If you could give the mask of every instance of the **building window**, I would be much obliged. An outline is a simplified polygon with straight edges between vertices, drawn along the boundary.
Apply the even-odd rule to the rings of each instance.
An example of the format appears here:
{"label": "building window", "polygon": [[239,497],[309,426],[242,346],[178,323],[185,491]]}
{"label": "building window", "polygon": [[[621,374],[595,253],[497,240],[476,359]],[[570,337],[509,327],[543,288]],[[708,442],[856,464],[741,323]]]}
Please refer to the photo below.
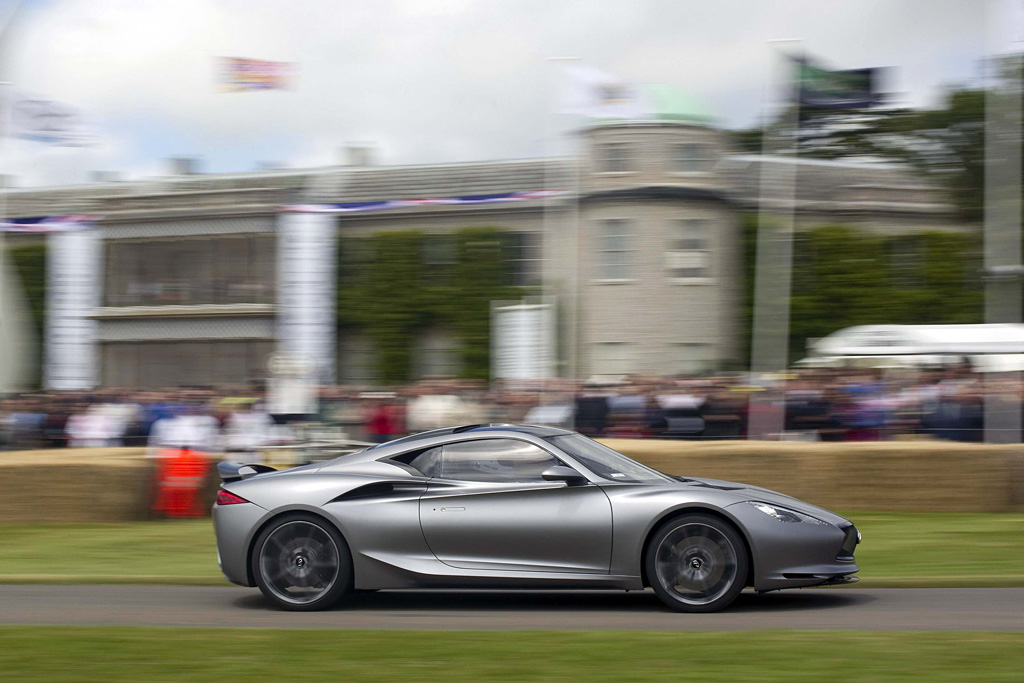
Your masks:
{"label": "building window", "polygon": [[440,378],[458,378],[461,367],[461,360],[459,352],[459,344],[457,338],[446,330],[436,327],[430,327],[420,330],[418,335],[413,353],[413,362],[415,375],[417,379]]}
{"label": "building window", "polygon": [[242,385],[265,379],[267,358],[274,351],[274,342],[267,340],[212,340],[208,341],[125,342],[106,342],[101,347],[101,382],[104,387],[158,388],[228,384]]}
{"label": "building window", "polygon": [[600,375],[613,375],[634,374],[637,370],[636,356],[633,344],[622,342],[598,342],[592,348],[592,373]]}
{"label": "building window", "polygon": [[422,260],[424,265],[429,266],[450,266],[456,264],[456,244],[455,240],[452,236],[444,235],[428,235],[424,237],[422,244]]}
{"label": "building window", "polygon": [[711,234],[709,221],[701,219],[684,219],[676,222],[667,253],[667,261],[666,265],[669,277],[677,279],[706,279],[711,277]]}
{"label": "building window", "polygon": [[712,170],[714,163],[713,151],[710,145],[698,143],[684,143],[673,145],[673,168],[676,173],[706,173]]}
{"label": "building window", "polygon": [[337,343],[338,355],[338,375],[341,382],[351,384],[373,384],[379,378],[377,356],[375,347],[372,338],[367,334],[354,329],[339,331]]}
{"label": "building window", "polygon": [[424,235],[420,243],[420,260],[423,266],[421,273],[423,281],[438,282],[447,280],[453,274],[453,268],[457,262],[457,244],[453,235]]}
{"label": "building window", "polygon": [[602,173],[620,173],[632,171],[631,166],[628,145],[624,143],[605,143],[597,146],[598,171]]}
{"label": "building window", "polygon": [[339,240],[337,269],[339,285],[346,287],[367,284],[367,278],[374,260],[374,252],[371,240],[364,238],[344,238]]}
{"label": "building window", "polygon": [[920,240],[914,237],[901,237],[887,243],[889,279],[892,286],[898,289],[918,289],[925,286],[925,275],[927,263],[925,256],[925,250]]}
{"label": "building window", "polygon": [[628,221],[621,219],[610,219],[601,222],[599,263],[598,273],[600,279],[611,280],[619,280],[631,278],[631,265],[634,240],[630,232],[630,226]]}
{"label": "building window", "polygon": [[107,241],[104,288],[104,306],[137,306],[269,303],[274,302],[275,266],[275,235],[259,234],[177,239]]}
{"label": "building window", "polygon": [[512,285],[517,286],[534,286],[542,283],[542,248],[541,235],[537,233],[512,233],[510,236],[508,261],[510,266]]}
{"label": "building window", "polygon": [[666,361],[666,369],[670,369],[673,374],[690,374],[713,371],[715,367],[716,357],[716,349],[713,345],[701,342],[682,342],[670,344],[667,350],[669,355]]}

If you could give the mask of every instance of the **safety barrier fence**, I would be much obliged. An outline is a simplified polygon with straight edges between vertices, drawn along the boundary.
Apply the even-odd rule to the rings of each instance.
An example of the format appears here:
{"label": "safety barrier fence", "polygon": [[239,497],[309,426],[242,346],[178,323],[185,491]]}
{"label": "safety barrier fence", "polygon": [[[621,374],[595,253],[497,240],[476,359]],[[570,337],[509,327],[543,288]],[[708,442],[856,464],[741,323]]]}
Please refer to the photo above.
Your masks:
{"label": "safety barrier fence", "polygon": [[[605,443],[640,461],[671,474],[737,481],[776,490],[829,508],[850,510],[949,511],[1024,511],[1024,445],[993,446],[939,442],[804,443],[800,442],[693,442],[611,439]],[[0,453],[0,524],[102,522],[146,519],[177,514],[208,514],[219,480],[214,467],[197,468],[191,454],[180,470],[170,469],[164,459],[146,458],[143,448],[69,449]]]}

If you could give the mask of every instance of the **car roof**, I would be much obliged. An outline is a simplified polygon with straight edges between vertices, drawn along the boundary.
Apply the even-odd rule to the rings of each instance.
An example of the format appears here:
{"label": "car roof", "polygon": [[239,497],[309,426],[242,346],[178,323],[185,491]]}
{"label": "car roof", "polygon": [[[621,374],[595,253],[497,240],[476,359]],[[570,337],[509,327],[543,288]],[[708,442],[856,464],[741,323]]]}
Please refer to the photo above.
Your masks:
{"label": "car roof", "polygon": [[513,437],[517,434],[528,435],[536,439],[575,434],[569,430],[541,425],[489,423],[491,424],[476,424],[442,428],[419,433],[369,447],[334,459],[323,464],[322,469],[357,467],[364,463],[376,460],[380,461],[411,450],[436,447],[455,440],[463,440],[468,436]]}
{"label": "car roof", "polygon": [[497,432],[506,433],[511,432],[528,434],[543,438],[553,436],[572,434],[573,432],[560,428],[542,425],[499,423],[485,423],[483,424],[474,424],[443,428],[422,432],[370,447],[365,452],[400,445],[414,445],[414,442],[447,435],[466,434],[492,434]]}

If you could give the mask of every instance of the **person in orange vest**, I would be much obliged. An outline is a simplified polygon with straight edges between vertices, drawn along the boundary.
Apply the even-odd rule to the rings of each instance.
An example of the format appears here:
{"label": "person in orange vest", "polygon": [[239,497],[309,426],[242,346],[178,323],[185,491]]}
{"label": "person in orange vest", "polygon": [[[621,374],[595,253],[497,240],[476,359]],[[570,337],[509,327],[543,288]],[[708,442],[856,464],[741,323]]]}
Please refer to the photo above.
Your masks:
{"label": "person in orange vest", "polygon": [[200,495],[211,461],[204,455],[219,448],[220,435],[216,420],[197,406],[192,406],[182,413],[159,420],[153,425],[150,437],[150,454],[160,458],[157,470],[157,494],[153,509],[172,517],[200,517],[206,514]]}

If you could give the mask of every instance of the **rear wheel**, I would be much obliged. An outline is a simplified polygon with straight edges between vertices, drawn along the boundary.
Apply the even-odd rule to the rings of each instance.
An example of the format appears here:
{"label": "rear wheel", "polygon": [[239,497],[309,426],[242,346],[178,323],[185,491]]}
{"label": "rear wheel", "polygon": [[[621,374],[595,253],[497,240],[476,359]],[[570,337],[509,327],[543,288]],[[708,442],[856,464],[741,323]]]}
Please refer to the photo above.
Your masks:
{"label": "rear wheel", "polygon": [[748,554],[745,544],[736,529],[726,521],[707,514],[686,514],[670,521],[657,532],[649,545],[645,559],[648,578],[655,592],[664,603],[676,611],[689,612],[713,612],[724,608],[733,602],[745,587],[748,571]]}
{"label": "rear wheel", "polygon": [[307,611],[325,609],[335,604],[342,595],[351,590],[352,582],[351,556],[347,544],[335,528],[319,517],[302,513],[292,513],[276,519],[258,535],[251,560],[253,575],[262,593],[278,606],[288,610]]}

